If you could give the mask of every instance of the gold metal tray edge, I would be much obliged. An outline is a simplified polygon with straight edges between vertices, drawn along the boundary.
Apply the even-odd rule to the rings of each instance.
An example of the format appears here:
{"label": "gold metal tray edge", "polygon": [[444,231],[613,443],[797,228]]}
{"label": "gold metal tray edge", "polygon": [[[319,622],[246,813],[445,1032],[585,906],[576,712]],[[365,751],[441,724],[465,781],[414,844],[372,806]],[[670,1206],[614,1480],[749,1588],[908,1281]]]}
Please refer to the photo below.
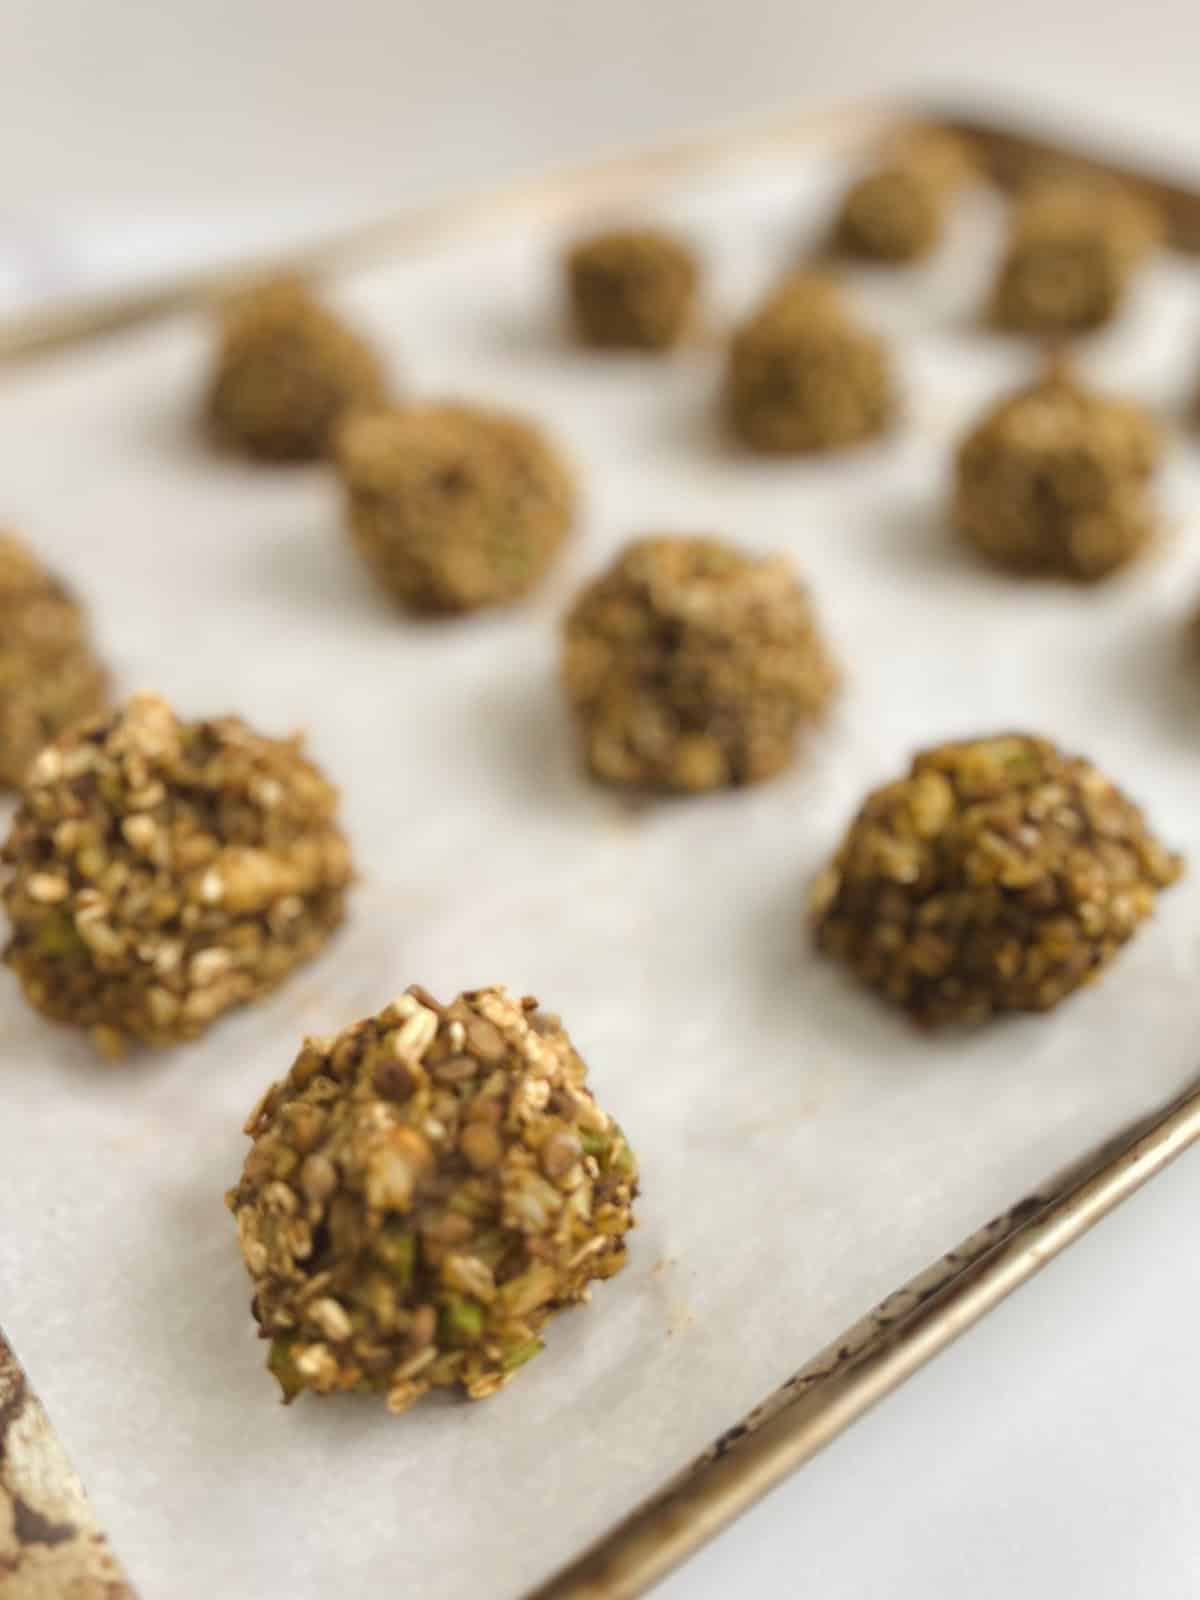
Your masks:
{"label": "gold metal tray edge", "polygon": [[524,1600],[630,1600],[641,1595],[790,1475],[1200,1138],[1200,1086],[1193,1086],[1165,1107],[1127,1129],[989,1223],[875,1307],[586,1552],[526,1596]]}

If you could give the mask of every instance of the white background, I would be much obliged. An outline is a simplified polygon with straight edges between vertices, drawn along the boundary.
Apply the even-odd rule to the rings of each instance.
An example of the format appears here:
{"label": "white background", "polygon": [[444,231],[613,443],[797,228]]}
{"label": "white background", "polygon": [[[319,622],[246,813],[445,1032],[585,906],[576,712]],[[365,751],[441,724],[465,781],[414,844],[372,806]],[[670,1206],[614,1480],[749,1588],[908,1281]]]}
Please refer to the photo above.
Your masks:
{"label": "white background", "polygon": [[[0,7],[0,114],[3,118],[0,285],[59,282],[137,257],[145,269],[179,252],[394,206],[565,158],[834,97],[888,89],[984,90],[1039,112],[1068,112],[1131,135],[1200,172],[1200,121],[1194,113],[1200,15],[1191,0],[1140,8],[1074,0],[1011,0],[1003,5],[842,0],[836,7],[744,0],[721,7],[627,0],[573,7],[562,0],[443,0],[438,3],[216,0],[6,0]],[[1200,1160],[1192,1156],[1155,1184],[664,1588],[676,1600],[746,1592],[852,1600],[941,1596],[1194,1596],[1197,1563],[1195,1325],[1199,1309],[1193,1221],[1200,1203]]]}

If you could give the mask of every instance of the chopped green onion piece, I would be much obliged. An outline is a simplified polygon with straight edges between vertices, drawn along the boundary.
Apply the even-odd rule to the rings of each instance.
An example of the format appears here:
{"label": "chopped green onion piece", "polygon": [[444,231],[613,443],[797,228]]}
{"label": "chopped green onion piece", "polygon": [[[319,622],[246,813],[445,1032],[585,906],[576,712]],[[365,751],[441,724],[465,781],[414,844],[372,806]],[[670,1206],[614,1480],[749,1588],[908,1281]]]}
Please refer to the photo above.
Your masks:
{"label": "chopped green onion piece", "polygon": [[512,1346],[502,1354],[501,1365],[504,1371],[511,1372],[524,1365],[544,1348],[544,1343],[541,1339],[534,1337]]}
{"label": "chopped green onion piece", "polygon": [[402,1292],[411,1282],[415,1265],[416,1241],[414,1234],[408,1229],[390,1223],[385,1225],[376,1239],[373,1247],[375,1255],[387,1269]]}
{"label": "chopped green onion piece", "polygon": [[474,1341],[482,1335],[485,1319],[484,1308],[476,1301],[460,1296],[452,1296],[442,1305],[441,1318],[443,1336],[461,1341]]}
{"label": "chopped green onion piece", "polygon": [[271,1342],[267,1364],[268,1369],[279,1383],[286,1403],[294,1399],[305,1387],[304,1381],[293,1361],[294,1338],[286,1336],[278,1336]]}

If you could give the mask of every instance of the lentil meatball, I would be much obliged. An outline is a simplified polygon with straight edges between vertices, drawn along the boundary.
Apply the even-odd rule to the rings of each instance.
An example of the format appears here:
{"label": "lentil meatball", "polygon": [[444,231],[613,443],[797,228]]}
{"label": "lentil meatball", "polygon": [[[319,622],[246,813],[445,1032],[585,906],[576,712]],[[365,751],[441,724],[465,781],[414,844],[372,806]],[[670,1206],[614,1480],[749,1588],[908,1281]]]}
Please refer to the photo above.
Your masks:
{"label": "lentil meatball", "polygon": [[834,244],[849,254],[870,260],[895,263],[915,262],[931,253],[941,239],[947,212],[956,193],[972,176],[974,166],[969,150],[961,138],[935,130],[923,130],[897,142],[885,159],[853,183],[845,194],[834,228]]}
{"label": "lentil meatball", "polygon": [[687,329],[693,313],[700,272],[696,255],[684,241],[661,229],[643,228],[602,232],[573,245],[565,262],[569,302],[579,339],[594,347],[663,350],[677,343]]}
{"label": "lentil meatball", "polygon": [[339,434],[337,463],[346,494],[351,540],[377,581],[398,602],[418,612],[453,612],[512,602],[530,591],[547,571],[570,529],[576,496],[571,469],[550,440],[530,422],[508,414],[461,405],[430,405],[358,415]]}
{"label": "lentil meatball", "polygon": [[1007,248],[992,293],[991,318],[1000,328],[1043,335],[1085,332],[1109,322],[1120,309],[1135,273],[1160,238],[1161,221],[1147,201],[1115,184],[1067,177],[1042,180],[1032,185],[1015,203]]}
{"label": "lentil meatball", "polygon": [[869,794],[834,858],[814,887],[812,909],[818,946],[848,966],[857,977],[923,1024],[975,1023],[1005,1011],[1046,1011],[1100,975],[1153,910],[1157,893],[1178,879],[1183,863],[1152,836],[1138,808],[1090,762],[1061,752],[1045,738],[1016,734],[950,742],[918,754],[907,775]]}
{"label": "lentil meatball", "polygon": [[0,533],[0,784],[19,787],[39,749],[67,727],[102,708],[107,702],[108,677],[94,652],[83,608],[59,579],[45,570],[30,548],[12,533]]}
{"label": "lentil meatball", "polygon": [[1155,423],[1137,405],[1083,388],[1064,369],[1052,368],[1042,379],[999,404],[964,440],[957,454],[953,520],[961,536],[991,561],[1019,572],[1092,580],[1103,578],[1135,558],[1151,538],[1155,526],[1148,486],[1160,452]]}
{"label": "lentil meatball", "polygon": [[435,1387],[454,1387],[475,1400],[494,1394],[543,1347],[542,1330],[558,1311],[589,1298],[588,1284],[621,1270],[637,1187],[637,1165],[618,1125],[595,1103],[584,1064],[557,1018],[495,986],[462,994],[446,1007],[416,986],[379,1013],[327,1039],[308,1039],[285,1080],[271,1086],[245,1126],[253,1142],[240,1181],[227,1195],[254,1290],[253,1310],[262,1336],[271,1341],[268,1365],[288,1401],[301,1391],[377,1390],[398,1413]]}
{"label": "lentil meatball", "polygon": [[881,338],[861,327],[846,307],[836,285],[825,276],[805,272],[790,277],[735,334],[728,364],[727,405],[733,428],[744,444],[757,451],[783,454],[837,450],[882,433],[894,410],[893,385],[887,351]]}
{"label": "lentil meatball", "polygon": [[337,793],[302,753],[300,739],[265,739],[233,716],[185,723],[157,696],[142,693],[114,714],[84,722],[45,748],[35,760],[4,851],[0,894],[12,928],[3,959],[15,973],[30,1004],[52,1020],[86,1029],[103,1052],[116,1057],[132,1042],[162,1046],[195,1037],[228,1008],[262,997],[319,950],[341,920],[352,871],[347,844],[336,823]]}
{"label": "lentil meatball", "polygon": [[231,300],[222,312],[218,349],[208,399],[208,419],[221,444],[266,461],[310,461],[328,454],[337,424],[356,407],[381,405],[388,395],[383,366],[368,344],[293,279],[279,279]]}
{"label": "lentil meatball", "polygon": [[562,674],[587,764],[597,778],[613,784],[692,791],[757,782],[775,775],[791,761],[800,728],[821,716],[838,678],[806,591],[782,557],[755,558],[717,539],[661,536],[631,542],[608,571],[585,587],[567,618]]}

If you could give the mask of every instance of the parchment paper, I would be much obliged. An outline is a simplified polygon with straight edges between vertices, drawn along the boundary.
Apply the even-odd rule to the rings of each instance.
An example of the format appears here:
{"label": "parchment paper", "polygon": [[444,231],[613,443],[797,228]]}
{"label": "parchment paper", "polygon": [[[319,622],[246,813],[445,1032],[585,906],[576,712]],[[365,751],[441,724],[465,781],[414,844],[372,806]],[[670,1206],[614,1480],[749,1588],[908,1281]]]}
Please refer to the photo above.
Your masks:
{"label": "parchment paper", "polygon": [[[1179,1088],[1197,1064],[1200,1015],[1200,663],[1188,659],[1183,622],[1200,595],[1194,446],[1178,437],[1163,478],[1167,533],[1137,570],[1093,589],[1018,582],[980,568],[949,539],[943,519],[948,449],[982,404],[1028,372],[1028,350],[971,328],[999,220],[981,200],[932,268],[854,277],[865,309],[899,340],[910,415],[894,439],[831,462],[755,463],[729,450],[714,419],[719,353],[701,345],[671,361],[585,357],[565,344],[554,313],[556,232],[528,230],[345,282],[339,297],[388,349],[414,392],[485,397],[539,414],[578,458],[588,505],[575,547],[538,599],[505,615],[429,625],[402,620],[374,592],[344,542],[335,488],[319,470],[261,471],[210,457],[193,430],[207,330],[183,321],[8,375],[0,401],[4,510],[87,595],[124,687],[157,686],[190,714],[236,709],[268,731],[308,726],[316,755],[344,786],[346,819],[364,874],[344,936],[268,1005],[224,1021],[200,1044],[112,1069],[26,1009],[7,975],[0,991],[0,1314],[134,1580],[148,1599],[410,1594],[433,1600],[514,1596],[594,1537],[888,1291],[1069,1159]],[[369,1398],[278,1405],[248,1313],[248,1285],[221,1197],[243,1160],[242,1120],[265,1082],[286,1070],[305,1031],[330,1032],[417,980],[444,994],[499,979],[561,1011],[643,1161],[644,1196],[629,1269],[550,1329],[548,1351],[486,1405],[430,1404],[397,1421]],[[1011,726],[1041,730],[1097,760],[1145,803],[1153,823],[1195,866],[1101,984],[1051,1015],[946,1038],[917,1033],[809,949],[803,892],[867,788],[897,772],[916,745]],[[811,580],[849,680],[836,714],[788,777],[751,793],[633,807],[591,786],[577,768],[555,681],[557,619],[577,584],[635,531],[716,531],[763,549],[788,549]],[[812,238],[843,170],[775,165],[671,195],[662,209],[692,230],[711,261],[717,315],[733,315]],[[1165,408],[1180,407],[1200,344],[1200,287],[1169,262],[1153,271],[1119,330],[1092,341],[1085,361],[1094,375]],[[1097,1307],[1079,1306],[1081,1341]]]}

